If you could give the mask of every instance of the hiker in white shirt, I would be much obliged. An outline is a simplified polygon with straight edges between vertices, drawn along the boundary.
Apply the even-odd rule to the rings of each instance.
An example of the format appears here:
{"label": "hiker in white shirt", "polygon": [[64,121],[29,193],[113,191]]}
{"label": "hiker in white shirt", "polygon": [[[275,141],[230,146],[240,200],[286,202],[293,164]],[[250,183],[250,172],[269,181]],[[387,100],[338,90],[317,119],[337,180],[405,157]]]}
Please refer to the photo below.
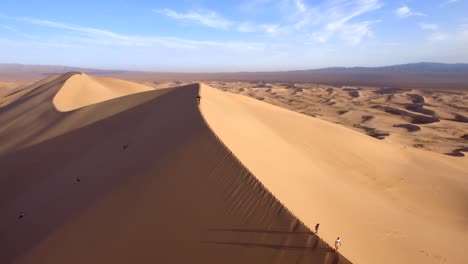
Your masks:
{"label": "hiker in white shirt", "polygon": [[338,251],[338,250],[341,245],[341,240],[339,236],[335,241],[335,250]]}

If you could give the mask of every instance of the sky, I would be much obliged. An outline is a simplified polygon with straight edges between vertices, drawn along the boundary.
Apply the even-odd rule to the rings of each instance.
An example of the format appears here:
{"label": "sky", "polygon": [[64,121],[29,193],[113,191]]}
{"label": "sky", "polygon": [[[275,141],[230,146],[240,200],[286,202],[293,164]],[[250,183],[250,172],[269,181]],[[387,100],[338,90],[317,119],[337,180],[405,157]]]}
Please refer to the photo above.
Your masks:
{"label": "sky", "polygon": [[72,66],[111,69],[194,72],[255,71],[294,70],[342,66],[379,66],[418,62],[468,63],[468,0],[240,0],[236,1],[200,0],[157,1],[153,0],[92,0],[69,1],[57,0],[0,0],[0,63],[13,63]]}

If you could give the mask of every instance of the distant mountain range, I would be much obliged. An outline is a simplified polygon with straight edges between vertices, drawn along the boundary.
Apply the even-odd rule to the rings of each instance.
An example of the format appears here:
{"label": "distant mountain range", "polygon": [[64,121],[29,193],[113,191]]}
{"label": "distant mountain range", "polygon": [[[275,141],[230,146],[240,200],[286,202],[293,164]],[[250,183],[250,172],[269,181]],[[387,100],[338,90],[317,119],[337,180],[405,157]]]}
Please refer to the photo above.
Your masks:
{"label": "distant mountain range", "polygon": [[149,81],[176,80],[195,81],[242,81],[255,82],[259,81],[272,82],[293,82],[302,83],[306,82],[341,86],[345,85],[360,86],[372,86],[406,88],[435,88],[442,89],[447,88],[468,89],[468,64],[462,63],[451,64],[424,62],[380,67],[336,67],[306,70],[266,72],[244,72],[222,73],[170,73],[114,70],[106,70],[61,66],[6,64],[0,64],[0,80],[9,79],[38,79],[45,76],[61,74],[72,71],[82,72],[95,75],[107,75],[120,78]]}
{"label": "distant mountain range", "polygon": [[424,73],[446,73],[463,72],[468,73],[468,63],[462,63],[450,64],[440,63],[423,62],[419,63],[415,63],[397,65],[378,67],[335,67],[318,69],[309,71],[318,71],[322,72],[331,71],[335,72],[339,71],[372,72],[401,72]]}

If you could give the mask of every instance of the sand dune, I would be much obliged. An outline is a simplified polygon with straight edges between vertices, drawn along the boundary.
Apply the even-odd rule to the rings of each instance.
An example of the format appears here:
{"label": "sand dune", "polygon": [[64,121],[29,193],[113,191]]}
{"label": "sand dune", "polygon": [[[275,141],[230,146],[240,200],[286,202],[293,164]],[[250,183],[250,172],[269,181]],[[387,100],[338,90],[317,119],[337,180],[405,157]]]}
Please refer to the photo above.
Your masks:
{"label": "sand dune", "polygon": [[[465,123],[468,112],[468,93],[464,91],[453,90],[405,89],[370,87],[351,87],[347,86],[337,87],[326,85],[296,83],[291,84],[277,83],[267,83],[273,88],[255,88],[258,83],[236,82],[211,82],[207,84],[221,90],[244,95],[304,114],[338,124],[380,139],[390,142],[444,154],[461,147],[466,147],[466,142],[460,139],[466,132],[468,128]],[[413,122],[418,123],[419,131],[411,131],[393,126]],[[359,97],[354,97],[349,94],[350,91],[359,91]],[[301,93],[294,93],[294,89],[302,89]]]}
{"label": "sand dune", "polygon": [[[281,263],[350,263],[344,257],[333,251],[295,217],[242,165],[209,128],[198,109],[196,98],[199,91],[198,85],[139,93],[108,100],[99,93],[114,96],[101,86],[90,87],[93,79],[70,73],[38,87],[30,87],[30,92],[15,101],[0,109],[0,140],[0,165],[2,172],[0,179],[0,209],[2,213],[0,220],[0,263]],[[85,96],[107,100],[96,105],[94,100],[58,97],[64,88],[70,90],[70,80],[80,79],[77,85],[89,90]],[[126,86],[123,82],[113,81],[112,87],[125,90]],[[81,108],[66,112],[56,111],[75,107]]]}
{"label": "sand dune", "polygon": [[[0,263],[326,263],[464,263],[468,256],[463,243],[467,240],[468,161],[375,139],[342,126],[284,109],[250,98],[220,91],[205,85],[190,85],[177,88],[157,90],[119,80],[96,78],[74,72],[26,88],[26,92],[0,109],[0,168],[0,210],[5,217],[0,218]],[[343,239],[342,255],[328,249],[338,235]],[[309,228],[321,222],[320,238],[311,233]],[[308,94],[308,89],[297,92],[296,88],[277,92]],[[196,95],[201,93],[201,106],[196,105]],[[350,111],[360,120],[363,114]],[[359,99],[369,95],[361,93]]]}
{"label": "sand dune", "polygon": [[153,90],[153,88],[135,83],[117,79],[101,77],[100,78],[94,77],[84,74],[75,74],[67,80],[63,86],[53,99],[53,103],[59,111],[69,111],[93,104],[119,97],[131,94]]}
{"label": "sand dune", "polygon": [[468,205],[468,163],[466,159],[456,159],[443,155],[376,140],[341,126],[290,111],[249,98],[202,87],[203,101],[201,111],[213,130],[244,165],[283,203],[308,226],[321,221],[323,228],[321,235],[330,243],[340,234],[346,243],[341,252],[354,263],[465,263],[468,256],[463,243],[468,237],[466,229],[468,217],[466,209]]}

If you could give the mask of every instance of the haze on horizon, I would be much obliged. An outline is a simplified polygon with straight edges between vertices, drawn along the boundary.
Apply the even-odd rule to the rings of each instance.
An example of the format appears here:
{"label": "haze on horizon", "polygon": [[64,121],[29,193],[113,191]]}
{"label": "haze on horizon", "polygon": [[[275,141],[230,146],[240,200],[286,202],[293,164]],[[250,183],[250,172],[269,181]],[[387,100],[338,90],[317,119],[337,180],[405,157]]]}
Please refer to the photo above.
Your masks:
{"label": "haze on horizon", "polygon": [[336,66],[378,66],[423,61],[433,61],[449,63],[468,62],[468,14],[468,0],[423,0],[405,1],[365,0],[328,0],[314,1],[308,0],[184,1],[178,2],[138,0],[129,3],[125,1],[91,1],[67,2],[52,0],[46,2],[5,0],[0,3],[0,62],[63,65],[82,67],[138,70],[180,71],[254,71],[306,69]]}

